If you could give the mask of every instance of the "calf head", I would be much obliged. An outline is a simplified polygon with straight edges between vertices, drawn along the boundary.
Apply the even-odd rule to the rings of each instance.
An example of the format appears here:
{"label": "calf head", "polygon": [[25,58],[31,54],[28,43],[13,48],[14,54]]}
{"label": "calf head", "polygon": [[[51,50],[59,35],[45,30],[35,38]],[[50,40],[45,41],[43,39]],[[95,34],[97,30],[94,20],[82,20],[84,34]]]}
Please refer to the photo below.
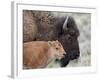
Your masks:
{"label": "calf head", "polygon": [[55,41],[48,41],[48,44],[50,48],[51,56],[52,58],[59,59],[63,58],[66,53],[64,49],[63,48],[63,47],[59,41],[57,40]]}

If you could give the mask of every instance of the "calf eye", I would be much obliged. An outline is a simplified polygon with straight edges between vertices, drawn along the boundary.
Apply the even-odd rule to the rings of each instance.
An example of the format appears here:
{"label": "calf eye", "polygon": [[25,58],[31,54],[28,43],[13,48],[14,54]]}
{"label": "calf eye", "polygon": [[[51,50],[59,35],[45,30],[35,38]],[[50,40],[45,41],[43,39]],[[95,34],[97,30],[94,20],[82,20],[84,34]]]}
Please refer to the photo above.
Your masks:
{"label": "calf eye", "polygon": [[56,48],[57,51],[59,48]]}

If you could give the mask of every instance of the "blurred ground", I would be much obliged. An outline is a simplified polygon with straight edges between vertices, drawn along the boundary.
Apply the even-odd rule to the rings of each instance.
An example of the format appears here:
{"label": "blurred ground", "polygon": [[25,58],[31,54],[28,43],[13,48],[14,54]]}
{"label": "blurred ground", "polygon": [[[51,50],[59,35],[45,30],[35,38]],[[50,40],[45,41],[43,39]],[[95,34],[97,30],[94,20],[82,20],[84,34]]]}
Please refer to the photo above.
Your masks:
{"label": "blurred ground", "polygon": [[[87,13],[61,13],[53,12],[52,14],[56,16],[68,16],[66,15],[71,16],[75,19],[77,25],[80,32],[80,35],[78,41],[79,39],[80,53],[80,58],[79,59],[70,61],[70,63],[66,66],[68,67],[72,67],[79,66],[77,67],[82,66],[90,66],[91,64],[91,14]],[[58,63],[54,61],[53,60],[50,64],[49,63],[47,67],[51,68],[52,67],[60,67],[59,63]]]}

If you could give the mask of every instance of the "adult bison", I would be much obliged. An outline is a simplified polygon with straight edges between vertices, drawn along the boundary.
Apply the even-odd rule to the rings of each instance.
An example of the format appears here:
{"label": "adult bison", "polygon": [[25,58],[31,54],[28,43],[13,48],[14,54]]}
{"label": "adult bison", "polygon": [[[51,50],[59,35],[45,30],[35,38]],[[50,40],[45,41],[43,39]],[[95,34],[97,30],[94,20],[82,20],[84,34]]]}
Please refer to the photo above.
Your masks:
{"label": "adult bison", "polygon": [[[59,40],[60,44],[61,43],[65,50],[67,54],[66,53],[65,57],[60,60],[61,64],[61,67],[65,67],[69,62],[70,60],[77,59],[80,55],[79,43],[78,42],[79,31],[76,24],[74,19],[70,16],[56,16],[51,13],[53,12],[43,11],[38,11],[24,10],[23,13],[24,17],[23,15],[23,23],[24,21],[26,18],[25,18],[28,13],[29,17],[29,19],[31,15],[31,20],[33,20],[33,23],[32,23],[33,27],[31,25],[30,29],[26,29],[29,27],[30,23],[28,23],[29,24],[23,26],[24,28],[24,34],[28,33],[28,35],[22,35],[28,38],[27,39],[28,40],[25,40],[26,38],[23,37],[24,42],[35,41],[47,41],[51,40],[49,41]],[[34,35],[33,38],[30,39],[29,35],[30,37],[30,35]],[[31,32],[30,34],[31,29],[32,27],[33,33]],[[26,21],[27,22],[28,18],[28,16]],[[33,24],[35,22],[35,25]],[[35,32],[35,36],[34,34]],[[33,29],[34,28],[36,29]]]}

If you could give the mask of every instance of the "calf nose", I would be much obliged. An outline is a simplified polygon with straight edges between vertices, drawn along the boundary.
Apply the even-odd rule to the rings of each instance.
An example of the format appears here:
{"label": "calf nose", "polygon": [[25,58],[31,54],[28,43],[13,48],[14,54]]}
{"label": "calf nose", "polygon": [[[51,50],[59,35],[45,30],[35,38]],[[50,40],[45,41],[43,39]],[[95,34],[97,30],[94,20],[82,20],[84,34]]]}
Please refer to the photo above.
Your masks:
{"label": "calf nose", "polygon": [[66,52],[62,53],[65,55],[66,55]]}

